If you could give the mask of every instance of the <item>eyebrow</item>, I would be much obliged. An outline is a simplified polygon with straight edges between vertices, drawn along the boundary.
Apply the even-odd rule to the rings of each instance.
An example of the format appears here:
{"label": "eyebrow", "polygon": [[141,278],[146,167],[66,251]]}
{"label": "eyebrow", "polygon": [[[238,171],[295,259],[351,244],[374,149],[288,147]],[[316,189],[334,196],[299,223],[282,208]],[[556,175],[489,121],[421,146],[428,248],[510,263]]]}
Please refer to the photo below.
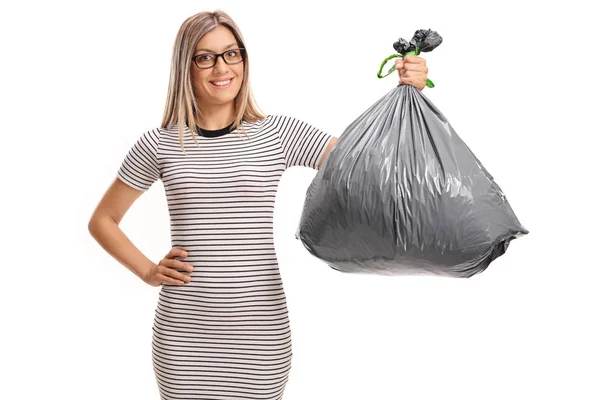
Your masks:
{"label": "eyebrow", "polygon": [[[207,51],[213,53],[214,53],[214,51],[209,49],[201,48],[200,49],[196,49],[195,52],[203,51]],[[224,48],[223,50],[225,50],[232,47],[236,46],[237,44],[233,43],[235,44],[231,44]]]}

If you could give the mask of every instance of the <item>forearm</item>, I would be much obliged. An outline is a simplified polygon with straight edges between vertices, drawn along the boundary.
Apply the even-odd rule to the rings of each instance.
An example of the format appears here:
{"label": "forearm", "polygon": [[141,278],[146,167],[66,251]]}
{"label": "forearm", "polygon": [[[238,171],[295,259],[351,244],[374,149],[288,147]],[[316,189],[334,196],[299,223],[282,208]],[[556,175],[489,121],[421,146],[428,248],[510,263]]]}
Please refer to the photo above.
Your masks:
{"label": "forearm", "polygon": [[112,218],[108,217],[99,217],[90,221],[88,228],[89,232],[100,245],[106,251],[121,264],[127,268],[142,280],[154,264],[151,260],[146,257],[129,239]]}

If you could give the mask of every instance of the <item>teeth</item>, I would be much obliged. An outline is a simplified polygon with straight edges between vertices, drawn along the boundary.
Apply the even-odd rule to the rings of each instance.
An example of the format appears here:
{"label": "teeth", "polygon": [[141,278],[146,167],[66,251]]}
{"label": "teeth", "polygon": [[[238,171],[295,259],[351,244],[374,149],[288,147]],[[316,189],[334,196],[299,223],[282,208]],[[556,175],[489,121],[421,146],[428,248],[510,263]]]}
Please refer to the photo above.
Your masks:
{"label": "teeth", "polygon": [[230,83],[231,80],[226,80],[228,81],[213,81],[212,83],[219,86],[225,85],[229,83]]}

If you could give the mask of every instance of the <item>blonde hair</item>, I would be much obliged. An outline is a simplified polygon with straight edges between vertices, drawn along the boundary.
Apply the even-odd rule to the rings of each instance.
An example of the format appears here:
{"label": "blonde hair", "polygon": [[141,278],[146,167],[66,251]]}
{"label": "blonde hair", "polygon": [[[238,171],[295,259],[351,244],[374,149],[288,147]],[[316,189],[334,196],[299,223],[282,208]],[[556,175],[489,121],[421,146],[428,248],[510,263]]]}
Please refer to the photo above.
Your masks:
{"label": "blonde hair", "polygon": [[233,129],[241,128],[248,139],[247,133],[241,125],[243,121],[253,122],[267,117],[258,107],[251,89],[249,79],[249,58],[247,48],[244,43],[243,37],[237,25],[228,14],[220,10],[216,10],[212,12],[201,12],[186,19],[181,26],[174,43],[167,99],[161,124],[161,128],[170,128],[177,123],[181,150],[185,153],[183,142],[184,127],[187,122],[194,142],[198,145],[195,133],[202,112],[197,101],[191,75],[192,58],[197,44],[204,35],[218,26],[223,26],[229,29],[235,37],[239,47],[246,48],[243,64],[244,69],[241,87],[235,99],[235,118],[233,122]]}

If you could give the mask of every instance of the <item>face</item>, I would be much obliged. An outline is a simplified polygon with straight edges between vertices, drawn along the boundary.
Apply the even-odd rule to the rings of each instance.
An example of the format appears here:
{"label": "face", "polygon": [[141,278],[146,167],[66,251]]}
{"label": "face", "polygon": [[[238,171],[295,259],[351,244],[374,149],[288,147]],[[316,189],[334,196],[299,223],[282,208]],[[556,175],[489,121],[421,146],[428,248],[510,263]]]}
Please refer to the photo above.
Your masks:
{"label": "face", "polygon": [[[242,84],[244,68],[244,61],[232,65],[226,64],[222,57],[218,57],[217,62],[214,67],[205,69],[199,69],[192,61],[191,70],[192,79],[198,99],[201,104],[220,105],[229,103],[233,101],[238,93]],[[229,29],[223,26],[218,26],[206,34],[198,43],[195,50],[194,55],[222,53],[228,49],[239,48],[236,39]],[[228,79],[232,79],[228,86],[223,88],[215,86],[211,81]]]}

